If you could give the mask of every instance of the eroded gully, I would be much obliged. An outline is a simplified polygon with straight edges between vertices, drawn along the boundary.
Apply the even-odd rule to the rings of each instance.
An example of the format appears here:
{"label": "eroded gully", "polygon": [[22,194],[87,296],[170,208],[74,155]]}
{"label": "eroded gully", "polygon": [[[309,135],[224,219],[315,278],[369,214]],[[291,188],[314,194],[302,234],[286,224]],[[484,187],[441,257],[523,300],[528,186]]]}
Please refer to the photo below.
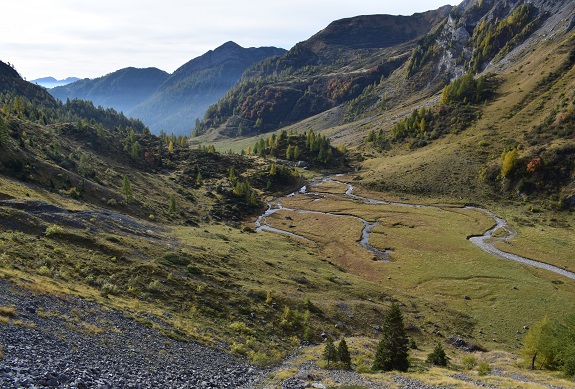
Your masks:
{"label": "eroded gully", "polygon": [[[575,280],[575,273],[552,265],[503,251],[495,247],[495,243],[499,241],[505,241],[517,235],[508,226],[507,222],[488,210],[478,207],[466,206],[461,209],[471,209],[485,213],[494,220],[495,225],[482,235],[468,237],[469,241],[486,252],[496,257],[521,263],[530,266],[541,268]],[[364,225],[360,245],[376,255],[383,261],[389,261],[390,250],[383,251],[369,245],[369,235],[378,222],[370,222],[357,216],[299,209],[287,208],[283,206],[280,199],[276,199],[268,204],[268,209],[258,217],[255,223],[257,232],[266,231],[283,234],[309,241],[311,240],[295,233],[273,227],[268,223],[267,218],[280,210],[298,213],[319,214],[340,217],[354,218],[361,221]],[[375,205],[388,205],[415,208],[441,209],[443,207],[435,206],[383,201],[356,195],[352,193],[355,188],[351,184],[339,181],[335,181],[330,177],[318,179],[303,187],[297,192],[289,194],[285,198],[291,197],[297,194],[306,195],[321,195],[317,193],[308,191],[308,187],[312,187],[327,182],[335,182],[347,185],[346,196],[356,200]],[[497,230],[506,232],[500,236],[494,236]]]}

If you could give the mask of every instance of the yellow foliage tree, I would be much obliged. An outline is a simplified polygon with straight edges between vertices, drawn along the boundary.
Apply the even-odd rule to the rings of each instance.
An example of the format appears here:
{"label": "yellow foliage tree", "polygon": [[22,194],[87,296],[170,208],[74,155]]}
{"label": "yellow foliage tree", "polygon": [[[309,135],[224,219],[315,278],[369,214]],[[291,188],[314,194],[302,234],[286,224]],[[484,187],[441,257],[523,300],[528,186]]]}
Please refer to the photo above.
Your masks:
{"label": "yellow foliage tree", "polygon": [[503,177],[507,177],[515,168],[519,160],[519,153],[517,149],[514,149],[503,154],[503,162],[501,168],[501,176]]}

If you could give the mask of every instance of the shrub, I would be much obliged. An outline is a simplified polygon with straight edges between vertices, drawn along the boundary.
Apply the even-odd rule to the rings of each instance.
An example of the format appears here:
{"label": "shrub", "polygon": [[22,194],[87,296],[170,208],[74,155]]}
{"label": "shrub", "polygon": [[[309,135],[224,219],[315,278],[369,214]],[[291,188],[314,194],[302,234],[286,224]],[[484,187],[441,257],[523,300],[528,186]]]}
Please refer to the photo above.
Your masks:
{"label": "shrub", "polygon": [[260,351],[250,353],[249,357],[252,364],[256,366],[261,368],[268,367],[272,365],[277,363],[282,360],[282,354],[275,350],[271,350],[266,352]]}
{"label": "shrub", "polygon": [[465,356],[464,358],[463,356],[462,362],[464,369],[469,370],[473,369],[476,365],[477,367],[477,359],[473,356]]}
{"label": "shrub", "polygon": [[230,347],[230,351],[231,353],[245,356],[248,354],[248,348],[244,345],[243,344],[234,342]]}
{"label": "shrub", "polygon": [[158,280],[153,280],[155,281],[151,281],[147,286],[147,290],[150,292],[155,293],[160,293],[165,291],[166,289],[166,287]]}
{"label": "shrub", "polygon": [[52,275],[52,271],[48,266],[44,265],[37,269],[38,274],[45,276],[50,276]]}
{"label": "shrub", "polygon": [[165,254],[164,253],[163,259],[167,261],[172,264],[180,266],[186,266],[190,263],[189,259],[179,256],[177,253],[169,252]]}
{"label": "shrub", "polygon": [[116,295],[120,292],[119,291],[118,287],[114,284],[107,282],[106,282],[101,286],[100,290],[100,294],[104,297],[106,297],[109,295]]}
{"label": "shrub", "polygon": [[491,373],[491,369],[490,365],[486,362],[482,362],[479,364],[478,373],[479,376],[483,376],[487,375]]}
{"label": "shrub", "polygon": [[186,271],[190,274],[195,275],[200,275],[203,273],[202,269],[194,265],[189,265],[186,267]]}
{"label": "shrub", "polygon": [[60,226],[54,224],[49,226],[48,226],[45,231],[45,236],[49,237],[50,236],[54,235],[63,234],[64,233],[64,229]]}
{"label": "shrub", "polygon": [[366,374],[371,372],[371,367],[363,363],[359,363],[355,368],[355,371],[360,374]]}
{"label": "shrub", "polygon": [[229,326],[229,328],[236,332],[237,332],[245,334],[251,334],[252,332],[247,326],[244,322],[236,321],[234,322],[232,322]]}
{"label": "shrub", "polygon": [[15,309],[12,307],[10,307],[0,306],[0,316],[7,317],[13,317],[17,316]]}

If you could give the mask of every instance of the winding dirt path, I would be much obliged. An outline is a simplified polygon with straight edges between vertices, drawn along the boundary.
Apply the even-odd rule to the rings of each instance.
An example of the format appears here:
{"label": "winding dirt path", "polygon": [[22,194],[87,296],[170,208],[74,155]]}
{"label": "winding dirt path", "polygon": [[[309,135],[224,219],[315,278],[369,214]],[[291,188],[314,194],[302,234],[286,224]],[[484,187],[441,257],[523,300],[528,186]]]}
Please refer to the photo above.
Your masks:
{"label": "winding dirt path", "polygon": [[[507,222],[485,208],[466,206],[461,209],[471,209],[485,213],[494,220],[495,225],[482,235],[468,237],[469,241],[491,255],[504,259],[547,270],[575,280],[575,273],[549,264],[503,251],[495,247],[495,243],[499,241],[505,241],[517,235],[514,231],[509,228]],[[360,242],[361,246],[377,255],[384,261],[389,261],[388,254],[392,251],[382,251],[369,244],[369,235],[378,222],[371,223],[363,218],[351,215],[344,215],[325,212],[285,208],[279,198],[269,203],[266,212],[258,217],[255,223],[257,232],[266,231],[284,234],[309,241],[309,239],[291,232],[272,227],[266,219],[276,212],[282,210],[300,213],[307,213],[327,215],[338,217],[350,217],[360,220],[364,225]],[[413,208],[441,209],[446,207],[383,201],[353,194],[354,186],[346,182],[334,180],[330,176],[312,181],[297,192],[289,194],[285,198],[291,197],[298,193],[304,195],[321,195],[320,193],[308,191],[308,187],[318,186],[323,183],[332,182],[347,185],[347,190],[343,193],[350,198],[370,204],[390,205]],[[506,231],[505,235],[498,237],[494,236],[495,231]]]}

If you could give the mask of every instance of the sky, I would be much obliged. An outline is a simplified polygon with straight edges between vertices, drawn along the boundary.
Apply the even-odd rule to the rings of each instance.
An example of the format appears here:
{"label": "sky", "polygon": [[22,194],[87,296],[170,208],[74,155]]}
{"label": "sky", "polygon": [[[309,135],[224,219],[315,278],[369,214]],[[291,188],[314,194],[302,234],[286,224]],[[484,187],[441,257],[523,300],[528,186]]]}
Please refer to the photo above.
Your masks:
{"label": "sky", "polygon": [[0,61],[12,63],[20,74],[28,80],[50,76],[60,79],[68,77],[93,78],[130,66],[139,68],[156,67],[171,73],[186,62],[230,40],[244,47],[274,46],[289,49],[324,28],[334,20],[361,15],[379,14],[408,15],[438,8],[447,4],[456,4],[460,1],[436,0],[286,0],[282,1],[258,0],[54,0],[11,0],[2,5],[2,22],[0,26]]}

